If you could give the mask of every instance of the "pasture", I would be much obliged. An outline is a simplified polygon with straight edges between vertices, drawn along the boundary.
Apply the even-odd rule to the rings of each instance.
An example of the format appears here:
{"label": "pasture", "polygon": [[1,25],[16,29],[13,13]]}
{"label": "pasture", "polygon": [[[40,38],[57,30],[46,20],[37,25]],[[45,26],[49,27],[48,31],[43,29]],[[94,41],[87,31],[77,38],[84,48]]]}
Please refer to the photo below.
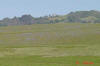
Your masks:
{"label": "pasture", "polygon": [[[21,26],[14,26],[0,27],[0,66],[100,66],[100,24],[87,24],[71,23],[67,23],[63,24],[60,23],[56,24],[37,24]],[[95,64],[84,64],[82,63],[86,61],[91,62],[92,62]],[[81,64],[76,64],[76,61],[79,61],[80,63]]]}

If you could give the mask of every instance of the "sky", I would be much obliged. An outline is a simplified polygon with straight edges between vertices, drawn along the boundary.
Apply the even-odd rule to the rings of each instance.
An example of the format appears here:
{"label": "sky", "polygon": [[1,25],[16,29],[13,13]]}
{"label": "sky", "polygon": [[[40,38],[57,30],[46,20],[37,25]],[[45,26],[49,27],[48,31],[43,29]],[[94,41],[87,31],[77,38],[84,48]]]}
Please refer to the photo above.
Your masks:
{"label": "sky", "polygon": [[11,18],[15,16],[20,17],[22,15],[26,14],[30,14],[35,17],[45,16],[46,15],[53,14],[57,14],[61,15],[66,14],[73,11],[79,11],[94,10],[100,10],[100,0],[0,0],[0,19],[7,17],[10,17]]}

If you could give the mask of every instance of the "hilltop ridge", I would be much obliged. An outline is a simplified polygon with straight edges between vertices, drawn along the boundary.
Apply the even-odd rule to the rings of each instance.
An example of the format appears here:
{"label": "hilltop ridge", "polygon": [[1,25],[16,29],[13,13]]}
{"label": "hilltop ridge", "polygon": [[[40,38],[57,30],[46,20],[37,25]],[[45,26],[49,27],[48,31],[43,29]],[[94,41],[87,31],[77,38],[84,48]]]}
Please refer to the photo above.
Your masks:
{"label": "hilltop ridge", "polygon": [[95,10],[91,10],[89,11],[81,11],[71,12],[65,15],[52,15],[40,17],[37,18],[30,15],[25,14],[25,15],[20,16],[22,17],[15,17],[11,18],[7,17],[9,18],[5,18],[1,20],[0,21],[0,26],[5,26],[20,25],[24,25],[39,24],[53,24],[61,22],[62,23],[77,23],[75,22],[82,23],[100,23],[100,12]]}

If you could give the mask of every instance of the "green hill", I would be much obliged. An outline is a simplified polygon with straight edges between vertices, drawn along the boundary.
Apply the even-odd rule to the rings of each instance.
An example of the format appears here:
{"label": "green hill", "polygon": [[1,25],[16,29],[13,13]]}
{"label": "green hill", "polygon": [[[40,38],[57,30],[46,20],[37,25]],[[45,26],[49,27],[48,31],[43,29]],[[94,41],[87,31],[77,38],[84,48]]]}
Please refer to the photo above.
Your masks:
{"label": "green hill", "polygon": [[0,26],[6,26],[21,25],[25,25],[40,24],[48,24],[63,23],[100,23],[100,12],[98,11],[93,10],[89,11],[81,11],[71,12],[67,14],[63,15],[52,15],[40,17],[37,17],[37,18],[30,15],[23,15],[20,17],[8,18],[10,17],[6,18],[5,18],[1,20],[0,21]]}

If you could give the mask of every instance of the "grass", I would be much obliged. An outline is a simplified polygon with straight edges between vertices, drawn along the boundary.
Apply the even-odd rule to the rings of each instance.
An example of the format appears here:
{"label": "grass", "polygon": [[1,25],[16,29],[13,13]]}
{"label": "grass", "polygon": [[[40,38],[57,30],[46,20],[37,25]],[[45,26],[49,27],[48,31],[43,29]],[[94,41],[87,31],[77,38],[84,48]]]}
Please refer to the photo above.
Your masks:
{"label": "grass", "polygon": [[[84,66],[86,65],[82,63],[86,61],[90,62],[94,62],[94,64],[89,64],[85,66],[100,66],[100,24],[85,24],[71,23],[67,23],[65,24],[38,24],[30,25],[20,26],[16,26],[0,27],[0,66]],[[76,61],[79,61],[80,63],[81,64],[76,64]]]}
{"label": "grass", "polygon": [[[1,59],[0,64],[2,66],[85,66],[85,65],[88,66],[99,66],[100,62],[100,58],[95,56],[71,56],[57,57],[49,57],[35,56],[22,56],[18,57],[14,56],[8,56],[10,57],[0,58],[0,61]],[[91,65],[93,64],[87,65],[88,64],[83,64],[84,61],[85,63],[88,59],[88,62],[92,62],[95,64]],[[76,62],[77,61],[79,61],[79,64],[77,65]]]}

